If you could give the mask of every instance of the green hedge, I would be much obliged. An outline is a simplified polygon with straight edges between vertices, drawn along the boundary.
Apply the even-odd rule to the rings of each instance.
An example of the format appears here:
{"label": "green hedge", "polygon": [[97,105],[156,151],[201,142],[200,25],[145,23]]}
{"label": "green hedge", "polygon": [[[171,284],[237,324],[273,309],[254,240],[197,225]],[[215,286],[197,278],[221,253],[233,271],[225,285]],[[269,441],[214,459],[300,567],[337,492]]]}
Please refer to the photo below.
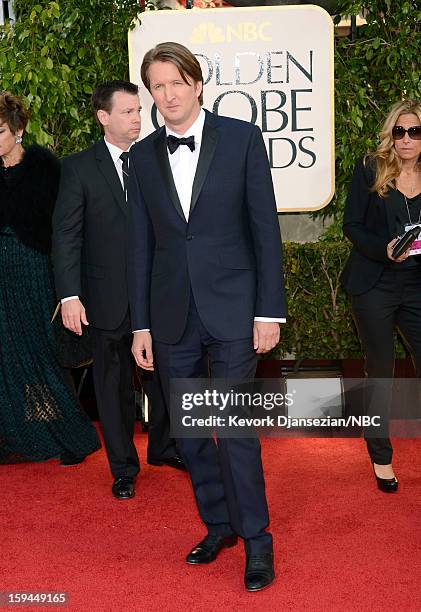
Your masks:
{"label": "green hedge", "polygon": [[[298,359],[333,359],[358,358],[362,356],[360,345],[352,317],[349,298],[340,283],[340,275],[350,251],[350,244],[346,241],[326,242],[300,244],[289,242],[284,243],[284,265],[288,312],[286,324],[281,326],[281,340],[277,348],[271,353],[269,357],[286,358],[291,355]],[[397,340],[396,349],[397,356],[404,357],[406,353],[401,343]]]}
{"label": "green hedge", "polygon": [[298,358],[317,359],[327,359],[362,356],[352,319],[348,298],[340,283],[340,275],[350,250],[349,243],[343,242],[325,242],[301,244],[289,242],[284,243],[284,265],[288,314],[286,325],[281,325],[281,340],[275,355],[281,358],[291,354]]}
{"label": "green hedge", "polygon": [[339,14],[334,20],[338,24],[341,16],[354,15],[364,12],[367,24],[358,29],[357,37],[354,42],[348,37],[335,37],[335,106],[336,194],[331,204],[316,214],[323,216],[330,216],[334,221],[328,228],[326,235],[331,238],[342,239],[342,217],[348,186],[356,158],[375,148],[379,130],[391,105],[403,98],[421,98],[421,72],[419,68],[421,15],[421,5],[419,0],[338,0],[337,5]]}
{"label": "green hedge", "polygon": [[138,0],[65,0],[61,1],[35,0],[15,0],[14,7],[17,19],[13,26],[9,23],[0,27],[0,90],[7,89],[16,94],[25,96],[31,115],[24,141],[27,145],[33,142],[49,146],[61,157],[71,154],[88,146],[100,136],[91,108],[90,97],[94,87],[107,79],[127,79],[129,70],[128,64],[127,33],[139,10]]}

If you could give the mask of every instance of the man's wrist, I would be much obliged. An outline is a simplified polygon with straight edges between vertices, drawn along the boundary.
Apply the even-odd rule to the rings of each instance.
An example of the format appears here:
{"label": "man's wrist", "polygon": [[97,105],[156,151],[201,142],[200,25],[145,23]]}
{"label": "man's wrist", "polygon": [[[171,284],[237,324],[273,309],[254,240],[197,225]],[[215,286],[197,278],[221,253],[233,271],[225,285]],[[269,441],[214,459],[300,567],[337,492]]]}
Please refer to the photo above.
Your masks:
{"label": "man's wrist", "polygon": [[79,299],[79,296],[68,296],[70,297],[63,298],[59,301],[61,301],[61,304],[63,304],[68,301]]}
{"label": "man's wrist", "polygon": [[286,323],[286,318],[280,318],[260,317],[256,317],[255,316],[254,321],[259,322],[269,322],[282,323]]}

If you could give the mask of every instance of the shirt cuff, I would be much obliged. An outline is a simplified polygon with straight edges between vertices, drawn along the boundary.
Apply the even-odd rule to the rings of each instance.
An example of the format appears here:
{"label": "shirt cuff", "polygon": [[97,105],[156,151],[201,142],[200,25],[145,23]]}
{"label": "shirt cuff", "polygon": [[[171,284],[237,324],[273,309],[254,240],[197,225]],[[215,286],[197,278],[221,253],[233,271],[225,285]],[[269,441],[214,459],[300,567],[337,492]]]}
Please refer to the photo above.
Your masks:
{"label": "shirt cuff", "polygon": [[286,318],[279,318],[261,317],[256,317],[255,316],[254,321],[267,322],[269,322],[286,323]]}
{"label": "shirt cuff", "polygon": [[68,301],[76,299],[79,299],[79,296],[71,296],[61,299],[61,304],[62,304]]}
{"label": "shirt cuff", "polygon": [[150,332],[150,329],[141,329],[137,330],[133,330],[132,334],[133,333],[136,333],[145,331]]}

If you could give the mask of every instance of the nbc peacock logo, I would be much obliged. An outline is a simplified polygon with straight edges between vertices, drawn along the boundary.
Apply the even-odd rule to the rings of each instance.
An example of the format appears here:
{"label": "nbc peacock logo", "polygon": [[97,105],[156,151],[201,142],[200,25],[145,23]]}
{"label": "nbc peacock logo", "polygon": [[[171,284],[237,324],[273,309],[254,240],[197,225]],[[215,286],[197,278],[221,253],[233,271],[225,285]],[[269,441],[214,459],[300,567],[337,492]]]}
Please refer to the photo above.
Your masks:
{"label": "nbc peacock logo", "polygon": [[191,44],[210,43],[229,43],[237,41],[251,42],[260,40],[269,42],[273,40],[270,32],[271,22],[266,21],[261,23],[251,22],[238,22],[235,24],[229,24],[221,26],[213,22],[205,22],[200,24],[194,28],[190,37]]}

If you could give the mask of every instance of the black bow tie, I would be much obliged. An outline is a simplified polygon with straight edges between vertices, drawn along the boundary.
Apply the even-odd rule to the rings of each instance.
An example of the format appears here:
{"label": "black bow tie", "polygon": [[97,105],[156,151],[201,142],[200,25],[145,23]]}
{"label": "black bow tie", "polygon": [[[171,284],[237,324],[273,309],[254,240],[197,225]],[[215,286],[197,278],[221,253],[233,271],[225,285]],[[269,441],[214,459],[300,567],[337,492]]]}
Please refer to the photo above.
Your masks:
{"label": "black bow tie", "polygon": [[180,145],[187,145],[193,153],[195,149],[194,135],[187,138],[179,138],[170,134],[167,138],[167,144],[170,154],[173,154],[177,150]]}

